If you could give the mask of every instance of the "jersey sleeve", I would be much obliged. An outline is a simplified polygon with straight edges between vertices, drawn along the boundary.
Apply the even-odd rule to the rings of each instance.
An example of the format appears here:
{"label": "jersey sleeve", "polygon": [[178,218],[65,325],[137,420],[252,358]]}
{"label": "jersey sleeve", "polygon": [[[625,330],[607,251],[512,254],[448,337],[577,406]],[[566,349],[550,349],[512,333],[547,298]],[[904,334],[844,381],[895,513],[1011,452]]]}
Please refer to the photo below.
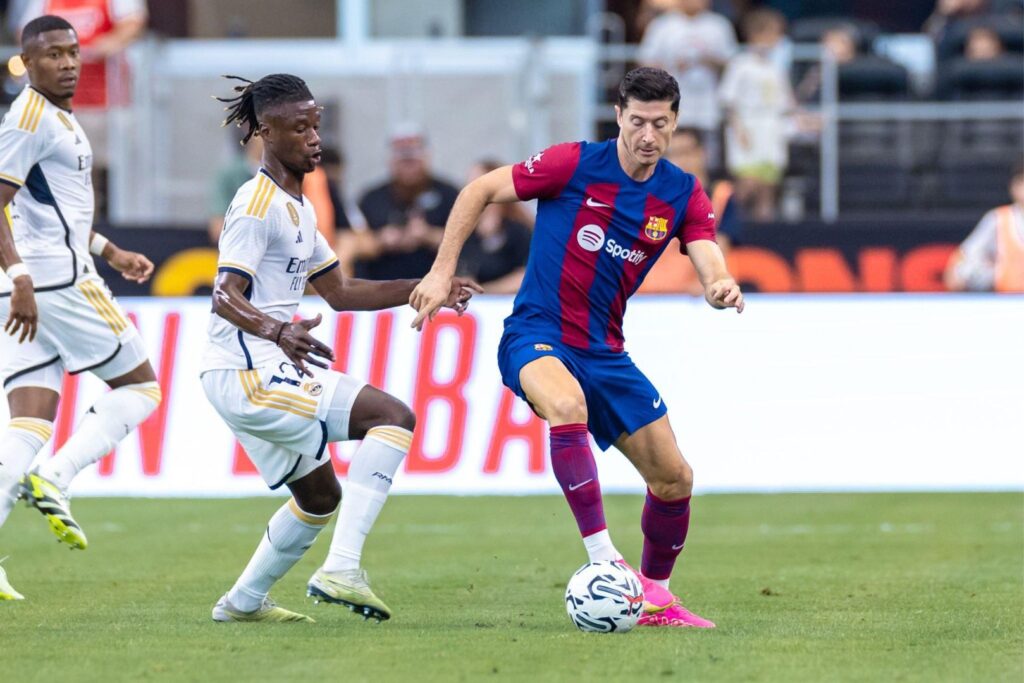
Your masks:
{"label": "jersey sleeve", "polygon": [[694,177],[694,186],[689,199],[679,236],[680,242],[680,250],[685,253],[687,243],[699,240],[707,240],[716,241],[715,232],[715,215],[713,207],[709,198],[698,180]]}
{"label": "jersey sleeve", "polygon": [[339,261],[335,253],[321,233],[318,230],[314,235],[314,247],[313,254],[310,260],[310,266],[307,277],[307,281],[312,281],[340,266]]}
{"label": "jersey sleeve", "polygon": [[516,195],[523,201],[538,198],[553,198],[561,193],[575,172],[580,159],[581,143],[574,142],[554,145],[513,166],[512,173]]}
{"label": "jersey sleeve", "polygon": [[238,211],[238,215],[229,214],[220,237],[219,244],[218,272],[232,272],[252,280],[269,246],[276,235],[271,222]]}
{"label": "jersey sleeve", "polygon": [[46,136],[40,131],[34,130],[30,124],[26,127],[19,126],[16,119],[25,118],[21,112],[13,111],[7,115],[16,120],[5,120],[0,127],[0,182],[19,188],[24,185],[31,169],[42,158],[46,145]]}

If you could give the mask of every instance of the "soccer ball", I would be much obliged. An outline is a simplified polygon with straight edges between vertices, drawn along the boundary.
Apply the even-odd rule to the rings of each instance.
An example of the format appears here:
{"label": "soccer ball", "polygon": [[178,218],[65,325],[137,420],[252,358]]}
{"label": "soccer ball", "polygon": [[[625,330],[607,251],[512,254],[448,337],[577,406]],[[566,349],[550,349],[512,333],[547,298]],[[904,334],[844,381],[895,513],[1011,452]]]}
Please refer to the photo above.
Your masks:
{"label": "soccer ball", "polygon": [[635,626],[642,612],[644,599],[642,587],[636,573],[619,561],[601,561],[586,564],[574,573],[567,586],[565,597],[567,611],[571,620],[582,632],[627,632]]}

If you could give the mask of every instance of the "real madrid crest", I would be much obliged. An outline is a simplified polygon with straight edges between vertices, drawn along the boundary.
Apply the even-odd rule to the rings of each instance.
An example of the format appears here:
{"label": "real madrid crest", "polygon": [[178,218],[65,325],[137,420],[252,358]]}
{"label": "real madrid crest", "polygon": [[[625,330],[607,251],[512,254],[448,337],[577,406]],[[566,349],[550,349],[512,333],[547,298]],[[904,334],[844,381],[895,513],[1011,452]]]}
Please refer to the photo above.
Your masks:
{"label": "real madrid crest", "polygon": [[307,393],[312,396],[318,396],[322,393],[323,387],[321,383],[317,382],[308,382],[303,384],[303,390]]}
{"label": "real madrid crest", "polygon": [[667,219],[655,216],[651,216],[648,221],[645,227],[645,235],[650,239],[657,241],[661,241],[667,236],[668,228]]}
{"label": "real madrid crest", "polygon": [[297,210],[291,202],[287,202],[286,206],[291,220],[296,227],[298,227],[300,223],[300,218]]}

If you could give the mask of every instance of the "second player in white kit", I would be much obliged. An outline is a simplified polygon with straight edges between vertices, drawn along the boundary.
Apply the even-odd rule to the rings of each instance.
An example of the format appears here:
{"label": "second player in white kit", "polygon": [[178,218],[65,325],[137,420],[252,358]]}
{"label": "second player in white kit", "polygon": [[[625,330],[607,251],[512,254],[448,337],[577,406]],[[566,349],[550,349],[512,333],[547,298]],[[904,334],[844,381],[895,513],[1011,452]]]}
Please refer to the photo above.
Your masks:
{"label": "second player in white kit", "polygon": [[[0,374],[12,417],[0,435],[0,527],[19,496],[43,513],[56,537],[76,548],[86,548],[86,535],[71,515],[67,490],[77,473],[107,453],[160,405],[161,392],[139,335],[96,272],[93,256],[100,256],[128,279],[139,283],[147,281],[154,267],[143,255],[121,250],[93,230],[92,149],[70,106],[81,67],[76,33],[65,19],[48,15],[29,21],[22,33],[23,60],[31,82],[15,100],[0,126],[0,203],[7,209],[0,221],[0,266],[8,277],[0,279],[0,316],[7,334],[0,350]],[[113,389],[94,403],[73,434],[55,455],[30,472],[33,460],[51,436],[65,371],[73,374],[90,371]],[[0,569],[0,599],[22,597],[7,585]]]}
{"label": "second player in white kit", "polygon": [[[303,176],[314,169],[320,157],[320,110],[304,82],[295,76],[277,73],[235,88],[238,96],[228,99],[229,121],[248,126],[245,142],[256,133],[263,141],[262,167],[255,177],[240,188],[230,206],[220,239],[218,269],[201,380],[208,399],[237,437],[271,489],[286,485],[293,496],[272,518],[255,553],[236,583],[215,605],[212,615],[215,621],[310,621],[309,617],[276,606],[268,597],[270,587],[302,557],[342,501],[327,560],[308,582],[308,594],[320,600],[342,604],[365,617],[390,619],[391,609],[375,595],[360,564],[363,544],[387,497],[394,476],[410,447],[416,417],[404,403],[356,378],[327,368],[334,352],[309,334],[321,318],[292,322],[308,282],[335,310],[376,310],[405,304],[418,280],[378,282],[345,278],[333,251],[317,231],[314,211],[301,192]],[[343,498],[326,449],[327,442],[361,439],[350,465]],[[452,278],[447,305],[461,314],[477,285],[462,278]]]}

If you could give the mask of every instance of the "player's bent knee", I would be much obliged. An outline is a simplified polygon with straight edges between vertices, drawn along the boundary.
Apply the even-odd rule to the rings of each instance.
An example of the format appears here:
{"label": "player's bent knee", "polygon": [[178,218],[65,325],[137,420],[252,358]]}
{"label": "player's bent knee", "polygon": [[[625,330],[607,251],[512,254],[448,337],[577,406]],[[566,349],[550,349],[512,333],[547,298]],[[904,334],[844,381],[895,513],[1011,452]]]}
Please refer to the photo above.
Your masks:
{"label": "player's bent knee", "polygon": [[352,412],[349,424],[349,432],[350,438],[363,438],[367,431],[375,427],[393,426],[412,431],[416,428],[416,417],[412,410],[401,401],[394,397],[375,390],[372,394],[373,399],[362,402],[358,402]]}
{"label": "player's bent knee", "polygon": [[648,487],[655,496],[663,500],[678,500],[692,495],[693,479],[693,470],[686,462],[680,462],[678,466],[673,467],[671,471],[663,472],[657,477],[648,482]]}
{"label": "player's bent knee", "polygon": [[310,514],[321,516],[333,513],[338,507],[342,498],[340,485],[335,481],[334,486],[325,488],[311,493],[305,493],[301,496],[295,496],[296,502],[300,509]]}
{"label": "player's bent knee", "polygon": [[400,403],[401,410],[394,416],[394,421],[390,423],[396,426],[401,427],[411,432],[415,430],[417,420],[414,412],[403,403]]}
{"label": "player's bent knee", "polygon": [[582,395],[568,394],[556,398],[549,403],[545,412],[549,422],[556,424],[586,423],[588,418],[586,402]]}

